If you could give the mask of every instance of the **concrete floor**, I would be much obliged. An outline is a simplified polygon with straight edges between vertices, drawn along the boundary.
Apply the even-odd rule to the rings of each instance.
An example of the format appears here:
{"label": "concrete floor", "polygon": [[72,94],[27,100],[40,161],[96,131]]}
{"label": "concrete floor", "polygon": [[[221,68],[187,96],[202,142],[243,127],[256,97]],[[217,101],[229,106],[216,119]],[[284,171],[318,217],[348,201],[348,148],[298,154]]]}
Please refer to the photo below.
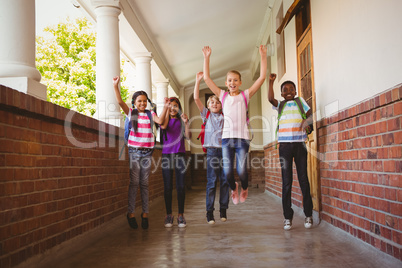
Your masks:
{"label": "concrete floor", "polygon": [[[177,228],[176,216],[173,228],[165,228],[163,224],[165,213],[163,197],[150,204],[150,227],[147,231],[140,228],[135,230],[129,228],[125,215],[91,232],[57,247],[42,255],[31,259],[24,263],[19,267],[75,267],[226,267],[365,267],[402,267],[402,262],[386,254],[323,222],[308,230],[303,227],[304,217],[301,210],[296,207],[292,230],[284,231],[280,199],[262,189],[250,188],[249,197],[245,203],[236,205],[230,204],[227,222],[220,222],[219,217],[219,204],[215,213],[216,225],[206,224],[205,211],[205,188],[200,186],[186,192],[185,216],[187,221],[187,228]],[[174,195],[173,211],[177,213],[177,203]]]}

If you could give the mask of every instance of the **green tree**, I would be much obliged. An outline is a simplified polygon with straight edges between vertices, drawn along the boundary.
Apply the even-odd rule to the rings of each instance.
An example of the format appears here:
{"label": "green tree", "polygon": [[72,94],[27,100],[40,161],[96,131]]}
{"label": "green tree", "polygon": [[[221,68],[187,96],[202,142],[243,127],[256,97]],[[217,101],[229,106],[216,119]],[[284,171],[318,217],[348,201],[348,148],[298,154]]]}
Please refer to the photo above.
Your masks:
{"label": "green tree", "polygon": [[[91,116],[96,112],[96,32],[92,24],[85,18],[79,18],[73,21],[68,18],[64,21],[55,26],[49,26],[44,29],[45,36],[37,36],[36,41],[36,66],[42,76],[41,82],[47,85],[47,100],[51,102],[75,111]],[[123,100],[127,100],[128,94],[127,88],[124,84],[125,76],[122,72],[121,81],[121,92]],[[122,67],[125,61],[122,61]]]}

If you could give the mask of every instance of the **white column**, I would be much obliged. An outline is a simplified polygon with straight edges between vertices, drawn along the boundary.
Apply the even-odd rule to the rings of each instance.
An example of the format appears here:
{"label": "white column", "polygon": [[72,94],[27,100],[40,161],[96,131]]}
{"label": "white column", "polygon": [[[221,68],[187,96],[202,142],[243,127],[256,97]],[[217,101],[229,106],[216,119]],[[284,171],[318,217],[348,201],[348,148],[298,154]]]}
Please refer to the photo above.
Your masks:
{"label": "white column", "polygon": [[97,23],[96,64],[96,94],[97,110],[94,116],[99,120],[117,126],[122,126],[122,117],[118,103],[116,99],[113,87],[112,78],[115,76],[120,76],[120,56],[119,33],[119,22],[118,17],[121,12],[120,8],[117,6],[109,6],[107,1],[92,1],[96,6],[95,11],[97,18]]}
{"label": "white column", "polygon": [[34,96],[41,99],[46,100],[46,86],[39,83],[41,76],[35,65],[35,0],[31,1],[21,0],[2,0],[0,3],[0,33],[1,37],[0,48],[0,84]]}
{"label": "white column", "polygon": [[[141,90],[146,92],[149,98],[152,99],[152,87],[151,70],[151,66],[152,54],[149,52],[144,52],[142,53],[136,53],[134,57],[134,61],[136,66],[136,81],[135,90],[137,91]],[[148,104],[148,110],[150,107],[149,102]]]}
{"label": "white column", "polygon": [[160,81],[156,82],[157,98],[156,102],[157,106],[157,111],[158,115],[160,115],[163,109],[164,103],[164,98],[167,97],[168,97],[168,90],[169,80],[165,80],[167,81]]}

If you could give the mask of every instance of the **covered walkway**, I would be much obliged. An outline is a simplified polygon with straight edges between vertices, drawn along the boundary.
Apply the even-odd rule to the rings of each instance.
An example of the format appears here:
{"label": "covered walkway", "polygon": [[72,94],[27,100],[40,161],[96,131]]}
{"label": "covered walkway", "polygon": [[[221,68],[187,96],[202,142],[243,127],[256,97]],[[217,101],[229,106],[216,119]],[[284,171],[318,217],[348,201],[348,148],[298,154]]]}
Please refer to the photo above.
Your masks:
{"label": "covered walkway", "polygon": [[[309,230],[305,229],[303,225],[304,218],[299,208],[295,208],[295,216],[292,230],[284,231],[282,227],[282,212],[280,199],[259,188],[251,188],[246,203],[237,205],[230,204],[227,222],[220,222],[219,211],[215,211],[216,225],[207,225],[205,217],[205,190],[202,185],[187,191],[185,216],[188,224],[186,228],[178,229],[176,220],[173,228],[164,228],[163,223],[165,212],[163,197],[150,204],[150,228],[146,230],[139,229],[135,230],[129,228],[124,215],[88,233],[54,248],[42,255],[34,257],[18,267],[56,267],[60,268],[73,267],[221,267],[362,267],[401,267],[401,262],[394,258],[323,222]],[[178,209],[174,206],[174,213]]]}

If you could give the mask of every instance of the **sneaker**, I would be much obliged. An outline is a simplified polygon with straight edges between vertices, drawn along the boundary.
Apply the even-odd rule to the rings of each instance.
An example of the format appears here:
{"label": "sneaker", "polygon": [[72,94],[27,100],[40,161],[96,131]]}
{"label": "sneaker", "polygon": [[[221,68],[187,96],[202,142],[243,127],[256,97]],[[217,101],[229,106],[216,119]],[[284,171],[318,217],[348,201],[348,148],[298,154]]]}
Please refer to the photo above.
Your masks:
{"label": "sneaker", "polygon": [[134,229],[137,229],[138,227],[138,225],[135,217],[131,217],[130,219],[128,213],[127,215],[127,219],[130,227]]}
{"label": "sneaker", "polygon": [[207,223],[210,224],[215,224],[215,220],[214,218],[213,211],[208,211],[206,215],[207,219]]}
{"label": "sneaker", "polygon": [[180,217],[179,215],[177,219],[178,227],[182,228],[185,227],[186,227],[186,221],[184,217],[185,216],[180,215]]}
{"label": "sneaker", "polygon": [[223,222],[227,221],[226,210],[227,209],[221,209],[220,212],[220,218],[222,222]]}
{"label": "sneaker", "polygon": [[169,228],[173,226],[173,221],[174,217],[172,215],[168,215],[165,217],[164,226],[167,228]]}
{"label": "sneaker", "polygon": [[149,225],[148,220],[148,218],[144,218],[143,215],[143,213],[141,213],[141,227],[144,229],[148,229]]}
{"label": "sneaker", "polygon": [[231,193],[232,199],[232,201],[234,205],[238,204],[239,200],[238,189],[238,184],[239,183],[235,182],[236,187],[235,190],[232,190],[232,195]]}
{"label": "sneaker", "polygon": [[248,189],[245,190],[241,189],[240,200],[241,203],[244,203],[247,198],[248,194]]}
{"label": "sneaker", "polygon": [[290,230],[292,227],[292,220],[286,219],[284,221],[284,230]]}
{"label": "sneaker", "polygon": [[304,225],[306,229],[310,229],[311,228],[313,224],[313,220],[312,217],[306,217],[305,220]]}

